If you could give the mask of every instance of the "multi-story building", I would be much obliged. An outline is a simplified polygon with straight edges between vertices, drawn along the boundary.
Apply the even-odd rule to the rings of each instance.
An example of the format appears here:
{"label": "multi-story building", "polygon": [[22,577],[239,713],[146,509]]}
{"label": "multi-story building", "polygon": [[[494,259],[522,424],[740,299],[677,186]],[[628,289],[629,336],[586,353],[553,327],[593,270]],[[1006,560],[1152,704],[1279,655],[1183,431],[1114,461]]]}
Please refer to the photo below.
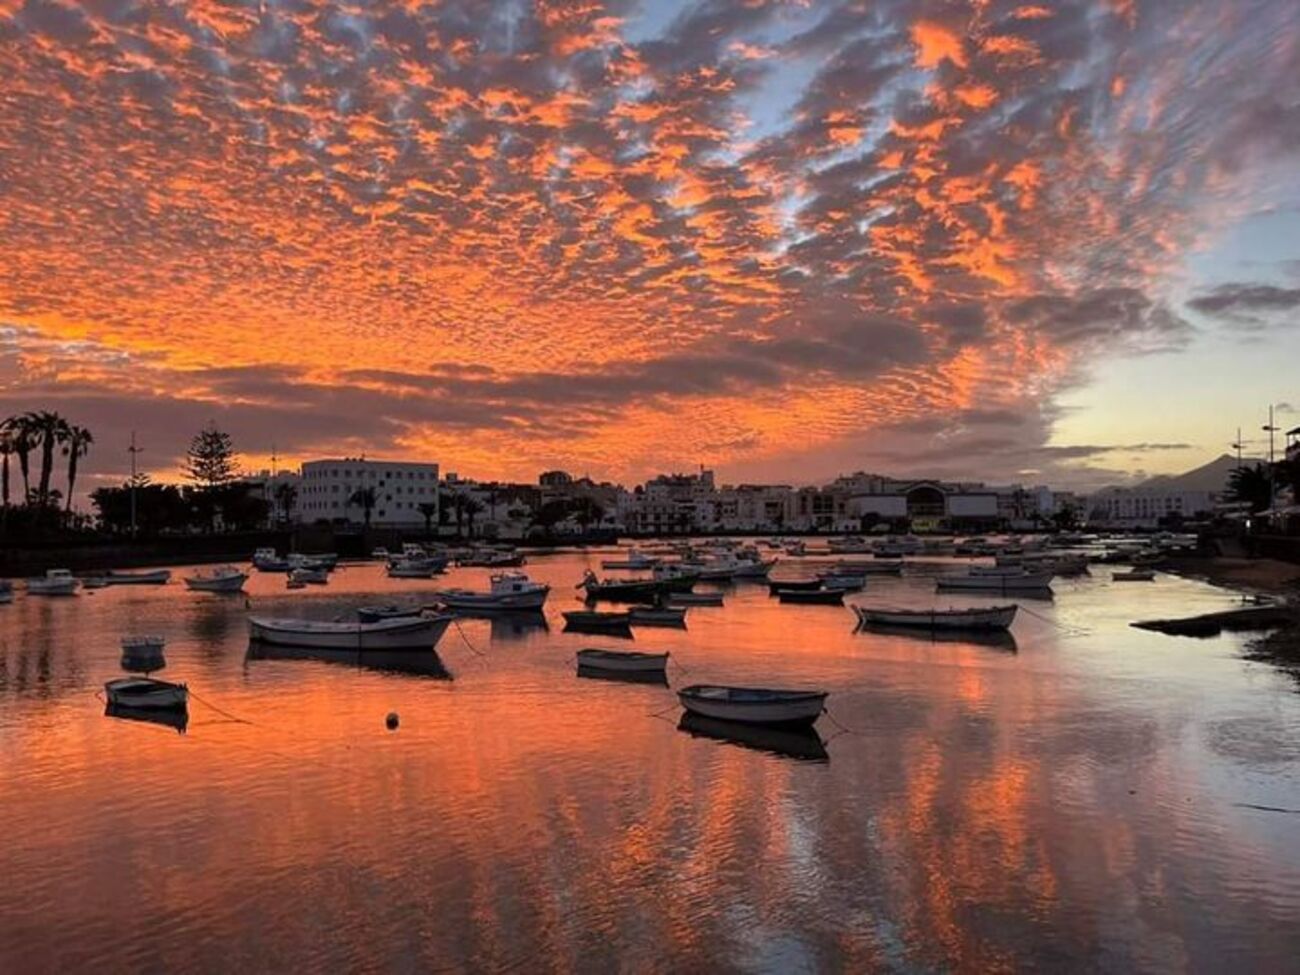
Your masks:
{"label": "multi-story building", "polygon": [[303,462],[298,500],[299,520],[310,522],[323,520],[357,522],[365,521],[364,491],[371,491],[370,522],[379,525],[423,525],[426,520],[426,506],[432,505],[430,517],[436,524],[439,501],[439,464],[410,461],[377,461],[358,458],[339,458]]}
{"label": "multi-story building", "polygon": [[1220,492],[1204,490],[1192,490],[1176,487],[1140,486],[1133,488],[1108,488],[1094,494],[1090,497],[1090,521],[1099,522],[1117,527],[1157,527],[1161,522],[1175,515],[1188,519],[1213,512],[1220,496]]}

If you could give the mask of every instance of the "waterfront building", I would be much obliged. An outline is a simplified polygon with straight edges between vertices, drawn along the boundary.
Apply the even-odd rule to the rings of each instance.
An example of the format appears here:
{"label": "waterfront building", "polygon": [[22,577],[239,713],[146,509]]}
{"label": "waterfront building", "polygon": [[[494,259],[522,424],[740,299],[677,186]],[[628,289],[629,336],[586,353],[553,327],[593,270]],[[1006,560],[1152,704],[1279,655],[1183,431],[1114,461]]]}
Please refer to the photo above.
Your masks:
{"label": "waterfront building", "polygon": [[298,502],[299,518],[305,522],[328,521],[365,522],[365,507],[354,499],[358,491],[369,489],[373,491],[374,501],[370,514],[371,524],[386,526],[424,526],[425,520],[421,505],[433,505],[433,519],[436,524],[439,501],[439,464],[411,461],[379,461],[360,458],[339,458],[307,461],[302,466]]}

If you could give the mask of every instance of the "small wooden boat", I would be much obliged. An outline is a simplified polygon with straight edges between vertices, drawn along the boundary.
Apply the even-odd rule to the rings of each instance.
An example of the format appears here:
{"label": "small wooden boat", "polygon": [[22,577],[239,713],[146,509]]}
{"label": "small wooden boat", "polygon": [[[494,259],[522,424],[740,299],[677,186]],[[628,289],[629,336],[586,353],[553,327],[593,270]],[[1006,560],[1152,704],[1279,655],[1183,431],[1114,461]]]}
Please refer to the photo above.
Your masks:
{"label": "small wooden boat", "polygon": [[833,572],[819,574],[818,578],[826,589],[837,589],[844,592],[856,592],[864,589],[866,581],[865,576],[853,574]]}
{"label": "small wooden boat", "polygon": [[678,691],[679,701],[687,711],[704,717],[753,724],[794,725],[811,725],[823,711],[828,692],[822,691],[792,690],[705,685],[693,685]]}
{"label": "small wooden boat", "polygon": [[815,590],[777,590],[776,594],[782,603],[800,604],[833,605],[842,604],[845,590],[841,589],[820,588]]}
{"label": "small wooden boat", "polygon": [[654,606],[632,606],[628,614],[632,625],[647,626],[685,626],[687,608],[681,608]]}
{"label": "small wooden boat", "polygon": [[460,588],[439,590],[436,594],[440,601],[449,608],[459,610],[486,611],[499,610],[503,611],[540,610],[544,604],[551,588],[547,585],[531,581],[524,572],[508,572],[491,575],[489,591],[484,592]]}
{"label": "small wooden boat", "polygon": [[141,709],[180,709],[187,707],[188,695],[187,686],[147,677],[125,677],[105,682],[105,693],[109,704]]}
{"label": "small wooden boat", "polygon": [[609,672],[665,675],[669,653],[657,653],[626,652],[600,649],[583,649],[576,654],[579,669],[611,671]]}
{"label": "small wooden boat", "polygon": [[1147,569],[1134,569],[1126,572],[1116,572],[1112,573],[1111,577],[1113,581],[1153,581],[1155,577],[1154,571]]}
{"label": "small wooden boat", "polygon": [[833,564],[831,571],[854,575],[883,574],[901,574],[904,564],[903,559],[859,559],[857,560],[840,560]]}
{"label": "small wooden boat", "polygon": [[171,577],[171,570],[163,569],[136,572],[122,571],[109,571],[103,578],[108,585],[162,585],[168,583]]}
{"label": "small wooden boat", "polygon": [[26,588],[29,595],[62,596],[70,596],[76,594],[80,582],[66,569],[49,569],[43,577],[28,578]]}
{"label": "small wooden boat", "polygon": [[741,558],[737,564],[732,574],[734,579],[766,579],[772,569],[777,563],[777,559],[766,560],[750,558]]}
{"label": "small wooden boat", "polygon": [[671,593],[666,596],[668,606],[696,606],[719,607],[724,605],[724,597],[722,593],[713,592],[709,593]]}
{"label": "small wooden boat", "polygon": [[250,639],[283,646],[352,650],[403,650],[430,649],[436,645],[452,620],[451,615],[428,615],[417,618],[397,618],[372,623],[330,622],[295,619],[275,619],[264,617],[249,617]]}
{"label": "small wooden boat", "polygon": [[611,570],[641,570],[650,569],[659,564],[660,559],[650,556],[636,548],[631,548],[624,559],[617,559],[603,560],[601,564],[602,569]]}
{"label": "small wooden boat", "polygon": [[818,590],[822,588],[822,583],[820,579],[799,579],[769,580],[769,593],[776,596],[779,591],[795,591],[802,590],[807,591]]}
{"label": "small wooden boat", "polygon": [[165,637],[153,635],[134,635],[121,638],[120,645],[123,653],[135,656],[144,656],[160,654],[165,650]]}
{"label": "small wooden boat", "polygon": [[293,567],[287,559],[280,558],[274,548],[258,548],[254,553],[252,560],[253,566],[262,572],[282,573],[287,572]]}
{"label": "small wooden boat", "polygon": [[442,571],[442,567],[430,560],[417,560],[403,559],[389,565],[386,573],[390,578],[401,579],[430,579],[435,574]]}
{"label": "small wooden boat", "polygon": [[639,603],[655,602],[662,593],[691,591],[698,576],[686,575],[674,578],[648,579],[599,579],[589,570],[577,588],[584,589],[588,600],[598,600]]}
{"label": "small wooden boat", "polygon": [[563,613],[567,629],[578,631],[613,632],[625,632],[630,634],[631,619],[629,613],[620,613],[589,611],[569,611]]}
{"label": "small wooden boat", "polygon": [[937,590],[974,590],[1004,593],[1016,591],[1050,591],[1050,584],[1052,576],[1050,572],[1023,572],[1015,575],[961,575],[943,576],[938,579],[936,584]]}
{"label": "small wooden boat", "polygon": [[291,570],[288,577],[290,585],[298,584],[311,585],[324,585],[328,583],[328,571],[323,568],[319,568],[302,566]]}
{"label": "small wooden boat", "polygon": [[1018,606],[1013,605],[964,609],[881,609],[859,606],[853,607],[859,622],[864,625],[878,625],[916,628],[930,630],[1007,630],[1017,614]]}
{"label": "small wooden boat", "polygon": [[223,593],[231,593],[240,592],[248,578],[248,574],[233,566],[226,565],[207,570],[201,570],[183,579],[188,589],[195,591]]}
{"label": "small wooden boat", "polygon": [[0,580],[0,604],[6,604],[13,602],[13,584],[8,580]]}
{"label": "small wooden boat", "polygon": [[391,605],[360,607],[357,610],[358,621],[364,623],[373,623],[391,619],[406,619],[419,617],[424,611],[422,607],[400,607]]}

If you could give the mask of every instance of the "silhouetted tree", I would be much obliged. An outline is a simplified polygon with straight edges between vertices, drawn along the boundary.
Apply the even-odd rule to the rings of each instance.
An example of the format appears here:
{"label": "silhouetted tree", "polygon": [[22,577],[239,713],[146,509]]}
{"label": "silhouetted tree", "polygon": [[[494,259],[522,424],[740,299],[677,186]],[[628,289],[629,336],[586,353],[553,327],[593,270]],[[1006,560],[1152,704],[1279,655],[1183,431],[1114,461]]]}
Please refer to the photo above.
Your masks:
{"label": "silhouetted tree", "polygon": [[422,502],[417,505],[417,509],[425,520],[425,532],[426,538],[432,534],[432,519],[439,513],[439,506],[432,502]]}
{"label": "silhouetted tree", "polygon": [[484,505],[477,499],[472,496],[464,496],[462,506],[468,526],[468,531],[470,539],[474,537],[474,520],[475,516],[484,510]]}
{"label": "silhouetted tree", "polygon": [[298,489],[295,484],[286,481],[278,484],[273,492],[276,503],[285,521],[290,519],[291,512],[298,496]]}
{"label": "silhouetted tree", "polygon": [[67,459],[67,486],[66,509],[70,513],[79,460],[87,454],[91,445],[94,441],[90,431],[77,425],[69,425],[67,437],[63,452]]}
{"label": "silhouetted tree", "polygon": [[368,529],[371,523],[371,514],[377,500],[375,489],[371,487],[356,489],[348,499],[348,504],[362,507],[363,511],[364,525]]}
{"label": "silhouetted tree", "polygon": [[1271,505],[1271,490],[1270,479],[1267,464],[1258,463],[1252,466],[1233,469],[1229,477],[1229,495],[1232,500],[1248,504],[1252,513],[1264,510]]}

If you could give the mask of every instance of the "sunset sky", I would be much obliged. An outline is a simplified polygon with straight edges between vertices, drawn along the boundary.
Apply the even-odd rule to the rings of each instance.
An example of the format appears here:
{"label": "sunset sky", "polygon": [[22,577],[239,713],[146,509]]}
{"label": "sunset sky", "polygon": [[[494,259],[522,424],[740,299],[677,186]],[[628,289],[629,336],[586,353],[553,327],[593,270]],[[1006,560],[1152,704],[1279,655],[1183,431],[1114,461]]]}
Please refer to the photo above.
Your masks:
{"label": "sunset sky", "polygon": [[208,419],[229,430],[249,467],[344,453],[434,460],[469,477],[529,479],[551,466],[632,483],[659,471],[711,466],[727,481],[813,482],[856,469],[1093,487],[1146,473],[1184,470],[1226,451],[1238,425],[1257,432],[1273,400],[1284,428],[1300,421],[1300,4],[1293,0],[860,2],[394,3],[0,0],[0,413],[54,408],[95,433],[83,487],[121,479],[131,429],[139,432],[145,466],[165,475]]}

